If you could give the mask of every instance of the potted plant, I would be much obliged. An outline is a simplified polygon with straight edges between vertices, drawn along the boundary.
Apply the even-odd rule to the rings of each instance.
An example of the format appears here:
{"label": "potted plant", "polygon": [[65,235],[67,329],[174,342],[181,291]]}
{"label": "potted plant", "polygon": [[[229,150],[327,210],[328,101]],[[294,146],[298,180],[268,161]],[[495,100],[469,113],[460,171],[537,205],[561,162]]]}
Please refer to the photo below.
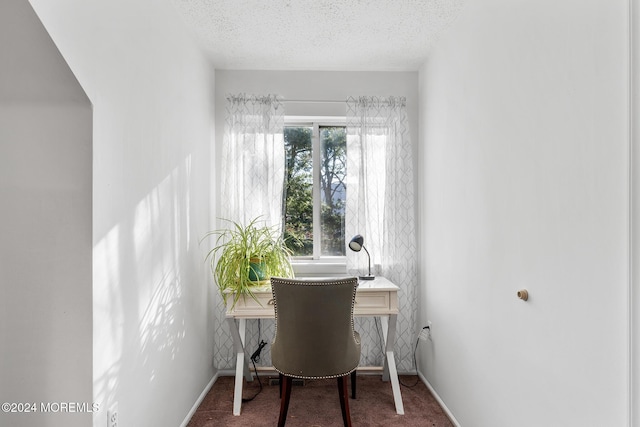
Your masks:
{"label": "potted plant", "polygon": [[228,295],[232,293],[233,297],[232,308],[242,296],[248,295],[256,299],[252,291],[269,285],[269,278],[273,276],[284,277],[293,277],[293,269],[290,261],[291,251],[286,245],[281,233],[277,227],[271,227],[259,224],[259,218],[251,220],[246,226],[225,219],[230,224],[229,228],[210,232],[206,236],[217,235],[215,247],[208,252],[207,257],[211,265],[213,276],[226,304]]}

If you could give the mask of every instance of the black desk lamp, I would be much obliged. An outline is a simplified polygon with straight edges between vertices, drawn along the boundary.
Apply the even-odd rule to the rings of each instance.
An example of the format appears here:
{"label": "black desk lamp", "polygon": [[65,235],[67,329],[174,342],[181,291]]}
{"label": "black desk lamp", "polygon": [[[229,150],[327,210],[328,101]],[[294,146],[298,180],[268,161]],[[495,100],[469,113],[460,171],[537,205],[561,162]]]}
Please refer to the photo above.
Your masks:
{"label": "black desk lamp", "polygon": [[363,236],[358,234],[359,235],[354,236],[349,243],[349,248],[354,251],[358,252],[363,248],[367,254],[368,258],[368,275],[364,276],[359,276],[359,279],[364,280],[374,280],[375,276],[371,274],[371,266],[370,255],[366,248],[364,247],[363,243],[364,239]]}

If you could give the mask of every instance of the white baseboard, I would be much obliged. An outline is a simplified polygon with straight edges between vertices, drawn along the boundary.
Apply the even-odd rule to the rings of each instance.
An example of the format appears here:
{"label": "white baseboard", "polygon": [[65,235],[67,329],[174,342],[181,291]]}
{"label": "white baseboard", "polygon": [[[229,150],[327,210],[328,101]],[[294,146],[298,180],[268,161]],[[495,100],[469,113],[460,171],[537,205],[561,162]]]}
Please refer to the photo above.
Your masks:
{"label": "white baseboard", "polygon": [[216,373],[205,387],[195,403],[181,424],[181,427],[186,427],[189,422],[206,396],[220,375],[217,371]]}
{"label": "white baseboard", "polygon": [[418,370],[417,374],[418,376],[426,386],[432,394],[436,400],[443,409],[446,414],[452,423],[457,427],[461,427],[459,423],[453,414],[446,405],[434,389],[429,382],[419,370]]}

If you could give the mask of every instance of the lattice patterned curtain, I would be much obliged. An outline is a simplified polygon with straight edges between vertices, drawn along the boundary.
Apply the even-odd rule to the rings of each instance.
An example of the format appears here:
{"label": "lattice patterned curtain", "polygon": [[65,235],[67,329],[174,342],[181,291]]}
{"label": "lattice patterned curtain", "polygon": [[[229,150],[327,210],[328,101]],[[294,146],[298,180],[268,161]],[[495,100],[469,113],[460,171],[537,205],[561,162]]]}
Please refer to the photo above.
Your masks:
{"label": "lattice patterned curtain", "polygon": [[246,224],[252,219],[259,216],[269,225],[282,224],[282,203],[273,201],[281,201],[283,196],[285,157],[283,134],[284,122],[284,107],[282,101],[275,95],[260,96],[231,95],[227,96],[227,110],[222,155],[222,171],[221,214],[223,218]]}
{"label": "lattice patterned curtain", "polygon": [[[282,225],[283,213],[283,199],[285,156],[283,132],[284,126],[284,107],[281,99],[277,95],[258,96],[241,94],[227,96],[227,107],[221,166],[221,217],[243,224],[259,216],[268,225]],[[232,369],[235,363],[235,355],[232,338],[225,322],[225,307],[221,296],[216,291],[216,334],[214,342],[214,365],[219,369]],[[255,321],[247,323],[246,340],[248,349],[255,348],[260,339],[270,340],[274,333],[274,321],[262,321],[263,332],[259,328],[259,322]],[[263,358],[268,364],[270,354],[264,354]]]}
{"label": "lattice patterned curtain", "polygon": [[[364,244],[368,249],[374,274],[385,276],[400,287],[399,298],[400,312],[398,318],[395,352],[398,371],[410,371],[414,369],[413,351],[416,336],[417,286],[417,254],[413,160],[412,146],[410,138],[405,98],[391,97],[387,98],[361,97],[347,99],[347,184],[345,233],[348,240],[357,233],[364,236]],[[383,358],[379,326],[370,318],[356,318],[357,328],[361,335],[368,335],[362,339],[362,365],[381,365]],[[347,269],[349,274],[357,275],[365,272],[367,268],[367,257],[363,254],[347,251]]]}

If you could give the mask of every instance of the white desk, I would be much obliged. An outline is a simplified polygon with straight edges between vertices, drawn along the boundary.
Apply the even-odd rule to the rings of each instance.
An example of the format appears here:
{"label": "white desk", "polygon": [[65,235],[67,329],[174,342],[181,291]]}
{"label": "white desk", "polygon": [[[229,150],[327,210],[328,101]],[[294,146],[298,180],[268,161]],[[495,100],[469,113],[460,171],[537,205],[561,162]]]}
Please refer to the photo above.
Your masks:
{"label": "white desk", "polygon": [[[391,382],[396,412],[402,416],[404,412],[394,355],[393,345],[395,341],[396,326],[398,310],[398,292],[399,288],[384,277],[376,277],[376,280],[360,281],[356,294],[354,310],[354,316],[362,316],[380,317],[382,325],[385,351],[385,356],[382,379]],[[249,368],[249,361],[244,348],[246,324],[246,319],[275,318],[272,290],[268,286],[253,292],[257,301],[249,296],[241,296],[232,310],[233,295],[228,295],[226,316],[233,339],[236,353],[236,366],[233,415],[240,415],[242,399],[243,376],[248,381],[253,381],[253,376]]]}

